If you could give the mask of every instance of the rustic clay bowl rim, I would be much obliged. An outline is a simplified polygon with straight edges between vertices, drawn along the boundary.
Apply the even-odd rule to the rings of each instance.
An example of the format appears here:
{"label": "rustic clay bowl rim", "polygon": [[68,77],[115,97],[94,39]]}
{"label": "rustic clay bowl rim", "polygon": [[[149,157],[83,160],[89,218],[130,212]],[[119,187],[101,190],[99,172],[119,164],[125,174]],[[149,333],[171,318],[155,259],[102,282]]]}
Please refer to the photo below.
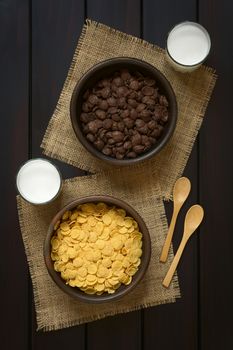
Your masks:
{"label": "rustic clay bowl rim", "polygon": [[[121,298],[135,288],[137,284],[141,281],[147,270],[151,255],[151,242],[149,232],[144,221],[137,211],[126,202],[114,197],[105,195],[98,195],[94,196],[87,196],[74,200],[61,209],[53,218],[49,226],[44,243],[44,258],[47,269],[50,275],[59,288],[72,297],[80,300],[80,301],[97,304],[107,302],[111,302]],[[53,262],[50,255],[51,251],[51,238],[53,234],[55,224],[62,216],[64,212],[73,208],[80,204],[87,203],[89,202],[103,202],[109,205],[114,205],[117,207],[125,209],[128,215],[132,216],[138,223],[139,228],[143,235],[143,241],[141,263],[138,271],[133,277],[132,282],[127,286],[121,285],[117,291],[113,294],[92,295],[85,294],[78,288],[66,285],[59,273],[54,270],[53,266]]]}
{"label": "rustic clay bowl rim", "polygon": [[[177,120],[177,103],[175,94],[171,85],[167,79],[158,69],[146,62],[141,60],[129,57],[116,57],[101,62],[95,65],[88,70],[77,83],[73,91],[70,104],[70,116],[73,129],[78,139],[87,151],[99,159],[106,162],[111,165],[120,166],[126,166],[140,162],[150,158],[163,149],[171,137],[175,129]],[[156,80],[158,86],[167,98],[169,102],[169,119],[162,136],[156,144],[152,146],[149,150],[133,159],[127,159],[119,160],[105,155],[96,149],[84,136],[79,118],[81,111],[82,97],[85,90],[91,86],[102,77],[104,77],[104,72],[106,69],[108,75],[119,69],[124,68],[133,68],[151,76]]]}

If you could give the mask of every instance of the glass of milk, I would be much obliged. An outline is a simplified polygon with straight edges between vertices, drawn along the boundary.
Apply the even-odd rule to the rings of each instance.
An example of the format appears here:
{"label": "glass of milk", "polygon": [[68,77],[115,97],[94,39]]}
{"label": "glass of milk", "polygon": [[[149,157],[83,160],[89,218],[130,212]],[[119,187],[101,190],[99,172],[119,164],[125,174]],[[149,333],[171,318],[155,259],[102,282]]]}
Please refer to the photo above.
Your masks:
{"label": "glass of milk", "polygon": [[172,66],[177,70],[183,72],[190,72],[198,68],[207,57],[209,53],[211,46],[211,42],[210,37],[208,33],[205,28],[196,22],[191,22],[187,21],[179,24],[172,28],[168,35],[166,46],[166,55],[167,59]]}
{"label": "glass of milk", "polygon": [[17,174],[16,179],[16,184],[19,194],[27,201],[33,204],[38,205],[46,204],[50,202],[56,198],[59,194],[61,190],[62,184],[62,178],[60,173],[56,166],[55,166],[49,161],[45,159],[39,158],[29,160],[21,166]]}

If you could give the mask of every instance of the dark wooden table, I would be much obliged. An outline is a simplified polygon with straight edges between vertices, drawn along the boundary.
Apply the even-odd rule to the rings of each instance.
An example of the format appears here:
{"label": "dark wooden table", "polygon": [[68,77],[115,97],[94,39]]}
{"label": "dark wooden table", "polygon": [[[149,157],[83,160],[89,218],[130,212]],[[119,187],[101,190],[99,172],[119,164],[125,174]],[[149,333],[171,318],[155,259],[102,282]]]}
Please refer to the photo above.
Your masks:
{"label": "dark wooden table", "polygon": [[[1,280],[0,296],[1,310],[1,331],[0,346],[2,350],[27,349],[52,350],[76,349],[83,350],[131,349],[224,350],[233,350],[232,313],[233,309],[232,256],[233,239],[232,224],[233,166],[232,159],[233,137],[232,93],[233,77],[233,28],[232,23],[233,3],[229,0],[93,0],[1,0],[0,5],[0,40],[1,118],[1,133],[0,144],[1,166],[0,262]],[[198,21],[206,27],[212,37],[212,49],[208,64],[216,68],[219,75],[219,79],[210,103],[204,123],[184,173],[192,179],[192,194],[181,216],[192,202],[200,202],[205,208],[205,222],[186,250],[178,270],[182,295],[181,299],[175,303],[121,315],[84,325],[54,332],[36,332],[36,325],[31,282],[18,223],[15,199],[15,174],[20,164],[27,159],[41,155],[40,144],[48,122],[58,99],[85,17],[89,17],[164,47],[167,31],[176,23],[185,20]],[[58,162],[64,177],[72,177],[82,173],[76,169]],[[181,237],[181,219],[176,233],[175,248]],[[167,205],[167,212],[170,219],[171,206]]]}

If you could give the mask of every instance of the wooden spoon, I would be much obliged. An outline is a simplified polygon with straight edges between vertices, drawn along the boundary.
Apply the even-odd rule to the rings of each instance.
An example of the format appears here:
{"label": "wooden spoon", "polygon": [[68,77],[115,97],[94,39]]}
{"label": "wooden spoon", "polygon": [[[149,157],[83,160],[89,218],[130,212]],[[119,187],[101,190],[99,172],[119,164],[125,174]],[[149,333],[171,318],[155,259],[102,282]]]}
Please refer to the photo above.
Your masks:
{"label": "wooden spoon", "polygon": [[170,267],[162,283],[164,287],[168,287],[169,286],[180,259],[186,244],[191,235],[192,235],[201,223],[203,219],[204,213],[204,212],[203,208],[199,205],[193,205],[188,211],[185,218],[184,229],[184,231],[182,239],[179,247]]}
{"label": "wooden spoon", "polygon": [[174,230],[178,214],[182,206],[186,200],[190,192],[191,188],[191,184],[188,178],[184,177],[180,177],[176,182],[174,186],[173,193],[173,213],[168,232],[162,251],[160,259],[160,262],[166,262],[173,235]]}

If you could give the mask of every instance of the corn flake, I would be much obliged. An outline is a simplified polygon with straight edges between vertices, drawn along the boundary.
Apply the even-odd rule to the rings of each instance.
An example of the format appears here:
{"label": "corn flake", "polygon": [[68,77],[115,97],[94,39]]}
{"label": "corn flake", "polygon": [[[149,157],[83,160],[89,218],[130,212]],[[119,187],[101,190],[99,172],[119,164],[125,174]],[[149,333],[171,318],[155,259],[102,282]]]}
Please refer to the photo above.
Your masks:
{"label": "corn flake", "polygon": [[[70,228],[67,222],[62,222],[60,225],[61,230],[67,232],[65,231],[70,231]],[[64,234],[63,231],[62,233]]]}
{"label": "corn flake", "polygon": [[103,223],[106,225],[110,225],[112,221],[111,216],[108,214],[104,214],[102,218],[103,219]]}
{"label": "corn flake", "polygon": [[81,267],[83,265],[84,261],[81,257],[76,257],[73,261],[73,265],[76,267]]}

